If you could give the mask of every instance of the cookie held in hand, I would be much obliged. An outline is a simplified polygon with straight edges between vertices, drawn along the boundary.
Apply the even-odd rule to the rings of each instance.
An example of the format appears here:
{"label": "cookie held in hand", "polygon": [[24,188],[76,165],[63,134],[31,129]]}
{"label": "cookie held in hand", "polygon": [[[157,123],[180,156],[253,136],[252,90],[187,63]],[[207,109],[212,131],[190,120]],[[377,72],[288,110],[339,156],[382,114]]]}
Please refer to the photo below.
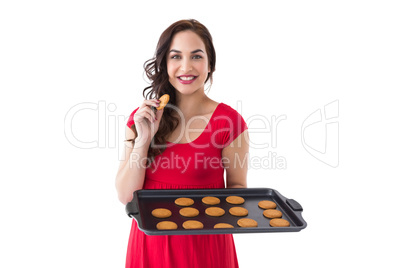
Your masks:
{"label": "cookie held in hand", "polygon": [[158,99],[161,101],[159,105],[156,109],[159,110],[163,109],[167,104],[169,102],[170,96],[167,94],[165,94]]}

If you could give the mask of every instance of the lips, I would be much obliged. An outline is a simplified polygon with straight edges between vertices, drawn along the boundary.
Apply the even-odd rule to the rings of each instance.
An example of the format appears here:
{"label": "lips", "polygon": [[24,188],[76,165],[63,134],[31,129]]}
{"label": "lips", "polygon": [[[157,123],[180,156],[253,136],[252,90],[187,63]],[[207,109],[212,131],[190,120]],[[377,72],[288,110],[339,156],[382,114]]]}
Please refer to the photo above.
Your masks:
{"label": "lips", "polygon": [[192,80],[196,77],[195,76],[191,76],[189,77],[179,77],[179,79],[186,81]]}
{"label": "lips", "polygon": [[180,83],[185,84],[190,84],[197,79],[198,76],[190,75],[180,75],[182,76],[178,76],[177,79],[178,79]]}

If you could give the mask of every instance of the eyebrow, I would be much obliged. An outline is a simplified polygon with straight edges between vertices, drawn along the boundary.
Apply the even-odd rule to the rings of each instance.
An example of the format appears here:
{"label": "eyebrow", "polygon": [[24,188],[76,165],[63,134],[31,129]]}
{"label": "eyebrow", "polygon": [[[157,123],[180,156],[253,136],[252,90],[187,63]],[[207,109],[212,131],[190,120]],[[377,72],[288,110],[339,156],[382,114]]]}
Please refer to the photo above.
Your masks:
{"label": "eyebrow", "polygon": [[[178,50],[173,49],[168,52],[170,53],[182,53],[182,52]],[[200,49],[197,49],[191,52],[193,54],[199,52],[205,53]]]}

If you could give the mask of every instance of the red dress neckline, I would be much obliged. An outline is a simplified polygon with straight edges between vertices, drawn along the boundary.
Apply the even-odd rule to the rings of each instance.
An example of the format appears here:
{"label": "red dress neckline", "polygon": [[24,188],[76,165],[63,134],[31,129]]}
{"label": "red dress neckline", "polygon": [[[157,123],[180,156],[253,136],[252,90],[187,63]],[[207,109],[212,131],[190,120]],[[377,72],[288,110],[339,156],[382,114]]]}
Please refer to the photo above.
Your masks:
{"label": "red dress neckline", "polygon": [[194,140],[190,142],[186,143],[175,143],[167,141],[166,142],[167,144],[171,144],[171,146],[176,145],[188,145],[193,143],[200,139],[200,137],[204,135],[206,131],[210,126],[211,122],[217,111],[220,106],[221,106],[222,102],[220,103],[219,103],[213,112],[206,126],[201,134]]}

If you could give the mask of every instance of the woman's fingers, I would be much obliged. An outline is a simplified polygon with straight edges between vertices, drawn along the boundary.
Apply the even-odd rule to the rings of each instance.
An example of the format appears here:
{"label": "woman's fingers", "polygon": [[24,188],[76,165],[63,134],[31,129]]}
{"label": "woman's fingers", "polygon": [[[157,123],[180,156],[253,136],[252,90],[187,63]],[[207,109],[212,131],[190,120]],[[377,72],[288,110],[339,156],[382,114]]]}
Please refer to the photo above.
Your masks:
{"label": "woman's fingers", "polygon": [[156,110],[156,120],[159,121],[160,121],[160,120],[162,117],[164,110],[164,108],[160,110]]}
{"label": "woman's fingers", "polygon": [[159,103],[160,101],[156,99],[153,99],[149,100],[144,100],[144,101],[140,107],[141,108],[145,108],[143,107],[150,106],[159,107]]}
{"label": "woman's fingers", "polygon": [[137,118],[140,123],[141,120],[139,119],[143,118],[147,118],[151,123],[155,121],[155,114],[151,109],[149,106],[146,106],[142,108],[134,115],[134,118],[137,114]]}
{"label": "woman's fingers", "polygon": [[152,99],[150,100],[144,100],[140,107],[140,108],[134,116],[134,121],[138,122],[142,122],[144,118],[148,118],[149,122],[153,123],[161,118],[163,113],[163,109],[161,110],[157,110],[152,107],[159,107],[159,105],[160,101],[156,99]]}

